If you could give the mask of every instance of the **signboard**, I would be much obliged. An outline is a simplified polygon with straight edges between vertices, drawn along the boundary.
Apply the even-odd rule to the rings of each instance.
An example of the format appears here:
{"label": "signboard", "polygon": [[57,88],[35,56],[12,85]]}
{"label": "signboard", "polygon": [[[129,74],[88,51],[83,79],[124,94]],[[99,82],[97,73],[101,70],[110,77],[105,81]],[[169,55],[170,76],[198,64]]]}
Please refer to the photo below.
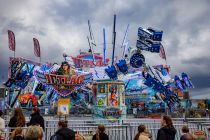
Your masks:
{"label": "signboard", "polygon": [[57,72],[50,71],[50,72],[47,71],[35,70],[34,73],[35,76],[38,81],[44,85],[47,86],[53,90],[60,95],[64,97],[65,97],[69,95],[79,89],[83,87],[90,82],[91,82],[92,76],[92,74],[79,71],[75,71],[72,75],[71,73],[67,74],[62,74],[58,69]]}
{"label": "signboard", "polygon": [[105,108],[102,112],[103,116],[108,119],[111,118],[115,119],[119,119],[122,113],[122,110],[119,108],[111,107],[109,108]]}
{"label": "signboard", "polygon": [[69,115],[70,107],[70,98],[65,98],[61,99],[58,99],[58,110],[57,114],[60,115]]}
{"label": "signboard", "polygon": [[193,133],[195,140],[206,140],[206,133],[205,132],[200,130],[197,130]]}
{"label": "signboard", "polygon": [[96,105],[101,106],[106,106],[107,104],[107,100],[106,95],[99,95],[98,94],[97,99]]}

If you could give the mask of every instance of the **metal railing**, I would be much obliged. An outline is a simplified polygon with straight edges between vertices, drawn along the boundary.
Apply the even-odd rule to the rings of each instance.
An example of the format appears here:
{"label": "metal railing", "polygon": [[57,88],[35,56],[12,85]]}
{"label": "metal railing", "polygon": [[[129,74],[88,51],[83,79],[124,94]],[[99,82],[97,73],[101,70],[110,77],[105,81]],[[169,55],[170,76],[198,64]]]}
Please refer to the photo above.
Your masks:
{"label": "metal railing", "polygon": [[[133,139],[137,133],[137,129],[140,124],[141,124],[145,125],[148,131],[152,136],[152,140],[156,140],[158,129],[160,128],[160,124],[161,120],[159,119],[135,119],[113,120],[95,120],[91,119],[85,120],[75,120],[67,119],[68,121],[68,128],[69,128],[82,135],[91,136],[96,133],[97,128],[98,124],[104,124],[106,128],[106,132],[108,135],[110,140],[133,140]],[[196,130],[202,130],[206,132],[208,140],[209,138],[210,140],[210,134],[209,136],[208,130],[210,127],[210,120],[208,119],[192,118],[189,119],[185,118],[175,118],[177,119],[173,119],[174,127],[175,127],[177,131],[176,136],[176,140],[179,140],[181,135],[182,135],[181,130],[181,128],[185,125],[187,125],[190,131],[190,132],[194,132]],[[50,140],[50,137],[56,132],[58,128],[57,126],[59,119],[54,119],[56,120],[51,119],[51,120],[45,120],[44,140]],[[8,131],[12,128],[6,128],[7,130],[4,134],[6,139],[9,139],[10,131]],[[23,128],[26,129],[26,127]]]}

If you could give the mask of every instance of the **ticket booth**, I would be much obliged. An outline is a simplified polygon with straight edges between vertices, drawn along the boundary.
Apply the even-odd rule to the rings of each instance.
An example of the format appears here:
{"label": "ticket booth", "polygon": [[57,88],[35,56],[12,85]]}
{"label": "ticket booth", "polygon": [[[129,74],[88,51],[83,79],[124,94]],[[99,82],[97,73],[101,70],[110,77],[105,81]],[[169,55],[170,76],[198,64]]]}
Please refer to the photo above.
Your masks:
{"label": "ticket booth", "polygon": [[97,119],[102,119],[115,120],[119,120],[125,118],[126,118],[126,114],[125,97],[124,90],[125,92],[125,86],[123,81],[115,80],[117,81],[109,80],[99,80],[95,82],[93,86],[94,94],[93,98],[94,104],[94,118]]}

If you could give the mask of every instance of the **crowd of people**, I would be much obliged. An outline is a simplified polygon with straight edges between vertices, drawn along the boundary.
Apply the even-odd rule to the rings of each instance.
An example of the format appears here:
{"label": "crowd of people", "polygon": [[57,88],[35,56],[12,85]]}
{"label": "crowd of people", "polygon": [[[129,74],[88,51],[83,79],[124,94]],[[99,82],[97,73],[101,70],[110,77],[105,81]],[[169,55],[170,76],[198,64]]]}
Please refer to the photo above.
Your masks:
{"label": "crowd of people", "polygon": [[[14,111],[13,115],[10,120],[8,125],[11,129],[10,140],[41,140],[45,139],[43,137],[45,128],[44,124],[44,118],[40,115],[40,111],[37,107],[33,107],[30,120],[27,124],[24,115],[21,108],[15,108]],[[158,131],[156,140],[175,140],[175,136],[177,132],[177,131],[174,126],[172,120],[169,116],[163,116],[161,122],[161,127]],[[58,123],[58,130],[51,136],[50,140],[75,140],[77,134],[72,130],[73,129],[68,128],[68,121],[64,120],[60,120]],[[151,140],[152,138],[151,134],[147,131],[147,129],[144,124],[143,126],[142,124],[138,126],[138,133],[135,135],[134,140]],[[95,135],[93,135],[92,140],[109,140],[109,136],[105,133],[105,126],[101,124],[99,124]],[[183,135],[180,138],[180,140],[195,140],[194,136],[193,135],[189,133],[189,129],[186,125],[182,127],[182,131]],[[0,109],[0,140],[5,140],[4,135],[3,135],[5,131],[5,122],[3,118],[2,119],[3,113]],[[28,126],[26,130],[21,127],[26,127],[24,126]]]}
{"label": "crowd of people", "polygon": [[[163,116],[161,122],[161,127],[158,131],[156,140],[175,140],[175,136],[177,132],[177,131],[173,125],[173,123],[171,117],[167,116]],[[150,134],[148,132],[145,126],[143,125],[139,125],[138,128],[138,132],[135,137],[134,140],[150,140],[152,138]],[[187,126],[183,126],[182,128],[182,132],[183,134],[180,138],[180,140],[195,140],[194,136],[193,135],[189,133],[189,128]]]}

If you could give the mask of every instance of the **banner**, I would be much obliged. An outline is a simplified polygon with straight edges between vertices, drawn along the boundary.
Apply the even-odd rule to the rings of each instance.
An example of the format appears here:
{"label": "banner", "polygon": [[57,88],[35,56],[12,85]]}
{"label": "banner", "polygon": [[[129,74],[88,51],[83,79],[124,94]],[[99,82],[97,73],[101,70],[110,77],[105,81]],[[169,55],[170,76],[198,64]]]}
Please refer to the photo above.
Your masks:
{"label": "banner", "polygon": [[160,53],[159,54],[161,58],[166,60],[166,56],[165,51],[163,46],[161,45],[160,49]]}
{"label": "banner", "polygon": [[33,38],[34,46],[34,52],[35,56],[40,57],[41,52],[40,51],[40,46],[39,41],[35,38]]}
{"label": "banner", "polygon": [[70,98],[64,98],[62,99],[58,99],[58,113],[57,111],[58,115],[69,115],[70,109]]}
{"label": "banner", "polygon": [[13,51],[15,51],[15,44],[16,46],[15,40],[15,36],[13,32],[9,30],[8,29],[8,33],[9,45],[9,49]]}

